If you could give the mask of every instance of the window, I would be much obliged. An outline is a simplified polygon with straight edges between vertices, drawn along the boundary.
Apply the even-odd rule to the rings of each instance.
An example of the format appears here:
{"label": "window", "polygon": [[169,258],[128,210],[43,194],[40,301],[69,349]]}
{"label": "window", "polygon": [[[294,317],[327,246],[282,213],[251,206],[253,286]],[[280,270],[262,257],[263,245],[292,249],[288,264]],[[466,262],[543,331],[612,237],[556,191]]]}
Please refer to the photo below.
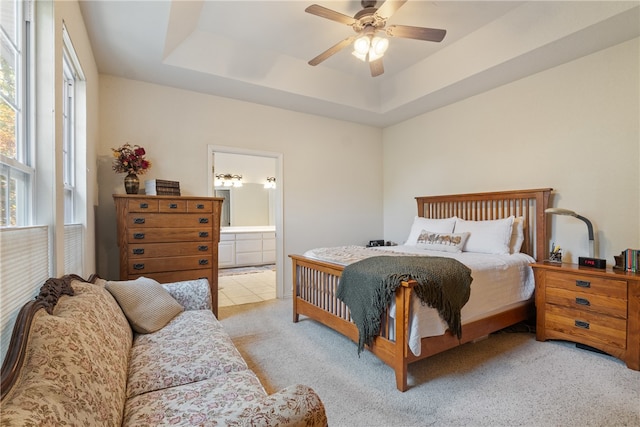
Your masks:
{"label": "window", "polygon": [[75,74],[73,70],[73,66],[65,49],[63,56],[63,142],[62,146],[63,158],[63,176],[64,198],[64,224],[70,224],[74,222],[75,177],[74,163],[75,145]]}
{"label": "window", "polygon": [[31,220],[30,209],[32,202],[32,185],[34,173],[27,120],[29,113],[29,87],[30,63],[29,58],[30,24],[29,20],[31,3],[17,0],[2,1],[0,16],[0,73],[1,77],[0,86],[0,226],[13,226],[28,225]]}
{"label": "window", "polygon": [[62,156],[64,204],[64,273],[83,275],[84,258],[83,235],[83,227],[81,223],[84,216],[76,204],[76,200],[80,199],[76,182],[76,168],[80,167],[76,160],[76,154],[79,148],[76,144],[82,144],[83,139],[77,130],[77,125],[83,121],[81,111],[85,92],[83,91],[84,75],[70,37],[65,27],[63,27],[63,50],[62,54],[63,70],[63,80],[62,97],[63,109],[62,113],[63,127]]}

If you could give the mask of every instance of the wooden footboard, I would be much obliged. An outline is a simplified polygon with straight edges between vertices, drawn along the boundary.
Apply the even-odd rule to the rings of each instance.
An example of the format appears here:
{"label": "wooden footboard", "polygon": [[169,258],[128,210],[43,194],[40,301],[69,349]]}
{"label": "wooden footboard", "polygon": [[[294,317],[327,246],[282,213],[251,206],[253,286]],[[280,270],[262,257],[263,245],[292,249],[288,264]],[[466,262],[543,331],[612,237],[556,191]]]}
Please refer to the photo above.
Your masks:
{"label": "wooden footboard", "polygon": [[[398,391],[407,390],[407,368],[408,364],[482,337],[529,318],[533,311],[533,302],[526,303],[497,314],[463,325],[461,340],[448,331],[444,335],[424,338],[420,341],[422,350],[420,356],[415,356],[409,349],[409,319],[411,295],[416,281],[402,282],[395,295],[396,311],[396,321],[390,321],[388,312],[383,313],[380,333],[374,338],[373,345],[366,347],[385,363],[394,369]],[[525,222],[525,242],[522,250],[538,260],[545,256],[546,226],[544,211],[547,207],[551,188],[535,190],[521,190],[509,192],[471,194],[447,196],[417,197],[418,211],[421,216],[432,218],[446,218],[454,215],[468,220],[487,220],[504,218],[511,215],[523,217]],[[343,270],[342,266],[297,255],[291,255],[293,272],[293,321],[297,323],[301,314],[329,327],[358,343],[358,331],[351,319],[348,307],[336,297],[338,282]]]}

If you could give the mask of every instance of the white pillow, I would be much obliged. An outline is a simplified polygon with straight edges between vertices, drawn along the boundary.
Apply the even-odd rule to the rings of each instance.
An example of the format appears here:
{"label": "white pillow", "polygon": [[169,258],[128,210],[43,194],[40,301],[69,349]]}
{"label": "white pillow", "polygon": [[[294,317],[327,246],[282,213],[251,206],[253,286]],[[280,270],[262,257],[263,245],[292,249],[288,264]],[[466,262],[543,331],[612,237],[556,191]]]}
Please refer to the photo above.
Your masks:
{"label": "white pillow", "polygon": [[454,230],[457,233],[469,232],[470,234],[462,251],[471,252],[497,254],[510,254],[510,245],[514,215],[504,219],[481,221],[470,221],[457,218]]}
{"label": "white pillow", "polygon": [[416,246],[417,240],[423,230],[429,230],[436,233],[452,233],[456,222],[456,218],[452,217],[444,219],[433,219],[416,216],[412,225],[409,236],[404,245]]}
{"label": "white pillow", "polygon": [[515,217],[513,223],[512,228],[512,232],[510,242],[510,254],[520,253],[521,248],[524,241],[524,217]]}
{"label": "white pillow", "polygon": [[469,232],[461,233],[437,233],[425,230],[422,231],[419,237],[418,236],[416,247],[431,250],[457,253],[461,252],[469,236]]}

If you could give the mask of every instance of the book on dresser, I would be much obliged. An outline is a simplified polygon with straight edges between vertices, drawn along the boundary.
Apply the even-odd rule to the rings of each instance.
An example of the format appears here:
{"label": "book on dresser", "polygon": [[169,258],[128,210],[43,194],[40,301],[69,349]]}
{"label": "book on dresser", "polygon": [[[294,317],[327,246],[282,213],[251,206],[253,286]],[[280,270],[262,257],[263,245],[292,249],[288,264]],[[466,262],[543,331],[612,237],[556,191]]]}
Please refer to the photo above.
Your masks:
{"label": "book on dresser", "polygon": [[145,195],[159,195],[180,196],[180,185],[179,181],[175,181],[155,179],[145,180]]}
{"label": "book on dresser", "polygon": [[166,283],[205,278],[210,282],[212,310],[217,317],[218,246],[220,238],[220,215],[222,199],[210,197],[190,197],[135,195],[113,195],[116,207],[117,227],[117,238],[120,254],[120,280],[129,280],[144,276],[154,279],[161,283]]}

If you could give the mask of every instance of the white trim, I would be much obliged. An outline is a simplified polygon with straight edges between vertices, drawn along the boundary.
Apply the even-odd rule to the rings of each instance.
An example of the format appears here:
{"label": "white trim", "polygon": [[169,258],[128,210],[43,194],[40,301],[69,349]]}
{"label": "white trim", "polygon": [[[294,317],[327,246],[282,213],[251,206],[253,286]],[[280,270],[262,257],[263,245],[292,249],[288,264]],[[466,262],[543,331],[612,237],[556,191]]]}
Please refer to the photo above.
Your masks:
{"label": "white trim", "polygon": [[283,154],[274,152],[248,149],[228,146],[208,145],[208,186],[207,190],[209,196],[213,196],[214,192],[214,179],[213,175],[214,169],[214,152],[233,154],[247,155],[271,158],[276,159],[276,180],[277,184],[274,195],[275,211],[276,243],[276,296],[281,299],[285,297],[284,282],[284,238],[283,215],[283,190],[284,186],[283,177]]}

